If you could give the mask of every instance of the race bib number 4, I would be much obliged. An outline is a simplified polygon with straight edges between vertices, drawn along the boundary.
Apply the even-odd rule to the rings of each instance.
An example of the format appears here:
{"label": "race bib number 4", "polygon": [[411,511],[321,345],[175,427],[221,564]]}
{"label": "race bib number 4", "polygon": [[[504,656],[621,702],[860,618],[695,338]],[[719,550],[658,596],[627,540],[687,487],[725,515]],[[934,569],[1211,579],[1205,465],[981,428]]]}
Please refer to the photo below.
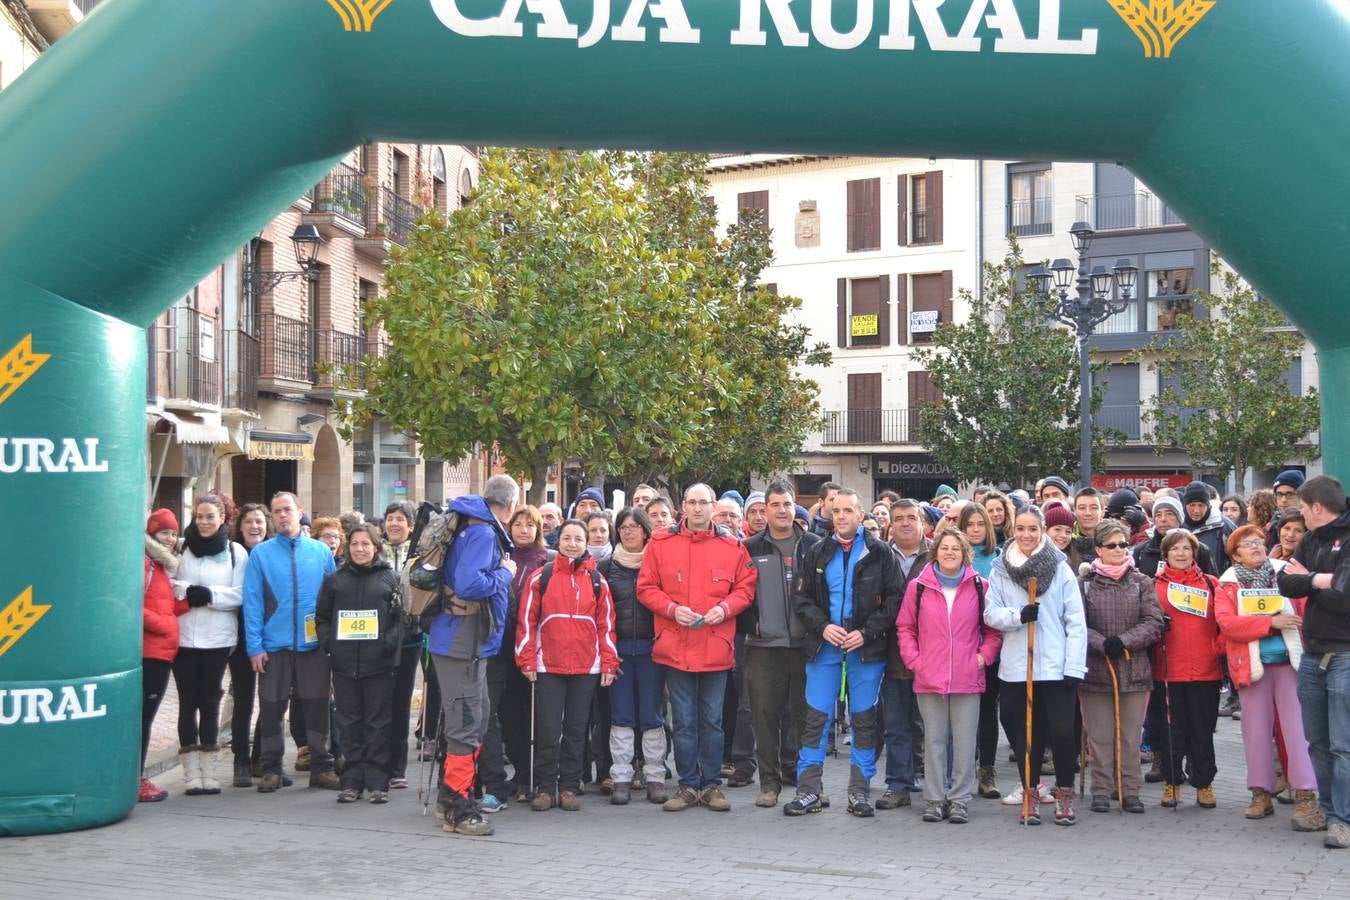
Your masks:
{"label": "race bib number 4", "polygon": [[1252,588],[1239,590],[1239,614],[1246,616],[1274,616],[1282,611],[1284,603],[1284,598],[1277,590]]}
{"label": "race bib number 4", "polygon": [[1209,598],[1208,591],[1175,583],[1169,583],[1167,591],[1168,602],[1179,611],[1200,617],[1207,617]]}
{"label": "race bib number 4", "polygon": [[367,610],[339,611],[337,625],[337,640],[378,640],[378,619],[377,610]]}

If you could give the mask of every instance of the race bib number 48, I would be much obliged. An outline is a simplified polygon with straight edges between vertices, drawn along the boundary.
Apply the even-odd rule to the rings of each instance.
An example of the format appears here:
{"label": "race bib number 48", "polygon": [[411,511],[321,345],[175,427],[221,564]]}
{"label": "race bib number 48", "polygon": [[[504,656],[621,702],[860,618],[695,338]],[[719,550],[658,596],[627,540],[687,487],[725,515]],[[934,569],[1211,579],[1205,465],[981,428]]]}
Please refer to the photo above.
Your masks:
{"label": "race bib number 48", "polygon": [[1200,617],[1207,617],[1209,601],[1209,594],[1205,590],[1175,583],[1169,583],[1167,591],[1168,602],[1179,611]]}
{"label": "race bib number 48", "polygon": [[1273,616],[1283,611],[1284,597],[1277,590],[1252,588],[1239,590],[1239,614],[1246,616],[1257,616],[1262,615]]}
{"label": "race bib number 48", "polygon": [[378,640],[378,619],[377,610],[365,610],[339,611],[337,625],[337,640]]}

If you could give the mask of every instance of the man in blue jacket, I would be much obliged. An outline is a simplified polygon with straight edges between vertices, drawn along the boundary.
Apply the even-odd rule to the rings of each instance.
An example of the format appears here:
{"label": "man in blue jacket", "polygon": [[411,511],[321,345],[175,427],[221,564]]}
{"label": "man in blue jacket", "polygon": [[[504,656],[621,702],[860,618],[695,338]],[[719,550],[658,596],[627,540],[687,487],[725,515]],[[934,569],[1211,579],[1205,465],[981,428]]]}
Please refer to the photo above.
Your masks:
{"label": "man in blue jacket", "polygon": [[449,508],[461,516],[460,529],[447,554],[444,567],[445,598],[442,612],[433,620],[427,640],[442,698],[446,753],[443,782],[437,799],[446,832],[475,836],[491,835],[493,830],[472,800],[477,756],[486,731],[489,708],[487,661],[499,651],[506,622],[509,586],[516,567],[509,554],[511,546],[505,527],[516,507],[519,488],[509,476],[499,475],[488,479],[482,496],[470,495],[452,500]]}
{"label": "man in blue jacket", "polygon": [[303,708],[311,763],[310,786],[338,790],[340,785],[328,747],[330,672],[328,657],[319,651],[315,622],[316,599],[325,576],[336,569],[332,552],[325,544],[302,534],[301,511],[295,494],[280,491],[272,498],[271,507],[275,536],[253,548],[245,578],[243,607],[246,648],[259,679],[261,764],[264,771],[257,790],[268,794],[282,786],[282,759],[284,748],[281,721],[293,689]]}

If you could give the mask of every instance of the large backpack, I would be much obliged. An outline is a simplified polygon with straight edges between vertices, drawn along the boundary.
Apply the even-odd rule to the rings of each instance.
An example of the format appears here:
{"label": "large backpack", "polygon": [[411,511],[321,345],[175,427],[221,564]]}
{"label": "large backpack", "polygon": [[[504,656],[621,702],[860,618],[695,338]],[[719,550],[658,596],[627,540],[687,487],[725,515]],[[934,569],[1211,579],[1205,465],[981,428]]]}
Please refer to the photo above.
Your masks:
{"label": "large backpack", "polygon": [[445,598],[444,569],[449,549],[454,540],[471,519],[454,511],[441,513],[437,504],[424,501],[419,508],[411,538],[412,550],[408,561],[400,575],[400,593],[405,612],[414,617],[432,617],[443,610]]}

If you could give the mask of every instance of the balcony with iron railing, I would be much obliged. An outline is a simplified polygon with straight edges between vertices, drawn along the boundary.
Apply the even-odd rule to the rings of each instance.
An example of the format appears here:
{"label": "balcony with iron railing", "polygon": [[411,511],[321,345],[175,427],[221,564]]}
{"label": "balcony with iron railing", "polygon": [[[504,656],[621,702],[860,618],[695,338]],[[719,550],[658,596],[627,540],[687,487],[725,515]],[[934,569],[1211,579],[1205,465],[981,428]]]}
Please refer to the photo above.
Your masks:
{"label": "balcony with iron railing", "polygon": [[361,335],[350,334],[332,329],[325,329],[315,332],[315,362],[312,380],[317,393],[329,395],[348,394],[364,389],[367,342]]}
{"label": "balcony with iron railing", "polygon": [[1041,197],[1037,198],[1013,200],[1007,203],[1007,214],[1008,232],[1019,237],[1050,235],[1053,229],[1053,197]]}
{"label": "balcony with iron railing", "polygon": [[824,446],[853,445],[900,445],[917,444],[921,442],[918,409],[844,409],[825,411],[825,426],[821,442]]}
{"label": "balcony with iron railing", "polygon": [[355,168],[344,163],[333,170],[313,189],[311,209],[304,219],[304,223],[316,225],[326,238],[345,236],[362,238],[373,225],[371,206],[365,184],[366,176]]}
{"label": "balcony with iron railing", "polygon": [[261,359],[261,342],[258,337],[241,330],[229,330],[225,336],[225,370],[226,374],[225,407],[255,414],[259,409],[259,382]]}
{"label": "balcony with iron railing", "polygon": [[1086,222],[1098,232],[1104,232],[1140,229],[1175,228],[1185,227],[1182,219],[1165,204],[1162,199],[1147,190],[1113,194],[1081,195],[1076,197],[1077,211],[1077,220]]}
{"label": "balcony with iron railing", "polygon": [[177,408],[196,409],[221,405],[219,341],[214,320],[185,305],[177,305],[168,312],[166,319],[151,326],[146,334],[149,363],[147,383],[147,402]]}
{"label": "balcony with iron railing", "polygon": [[279,391],[305,389],[312,383],[315,342],[314,330],[308,322],[274,314],[265,314],[259,317],[260,360],[259,387],[263,390]]}
{"label": "balcony with iron railing", "polygon": [[391,190],[382,190],[380,223],[384,226],[388,239],[406,247],[409,235],[417,220],[425,212],[421,207]]}

